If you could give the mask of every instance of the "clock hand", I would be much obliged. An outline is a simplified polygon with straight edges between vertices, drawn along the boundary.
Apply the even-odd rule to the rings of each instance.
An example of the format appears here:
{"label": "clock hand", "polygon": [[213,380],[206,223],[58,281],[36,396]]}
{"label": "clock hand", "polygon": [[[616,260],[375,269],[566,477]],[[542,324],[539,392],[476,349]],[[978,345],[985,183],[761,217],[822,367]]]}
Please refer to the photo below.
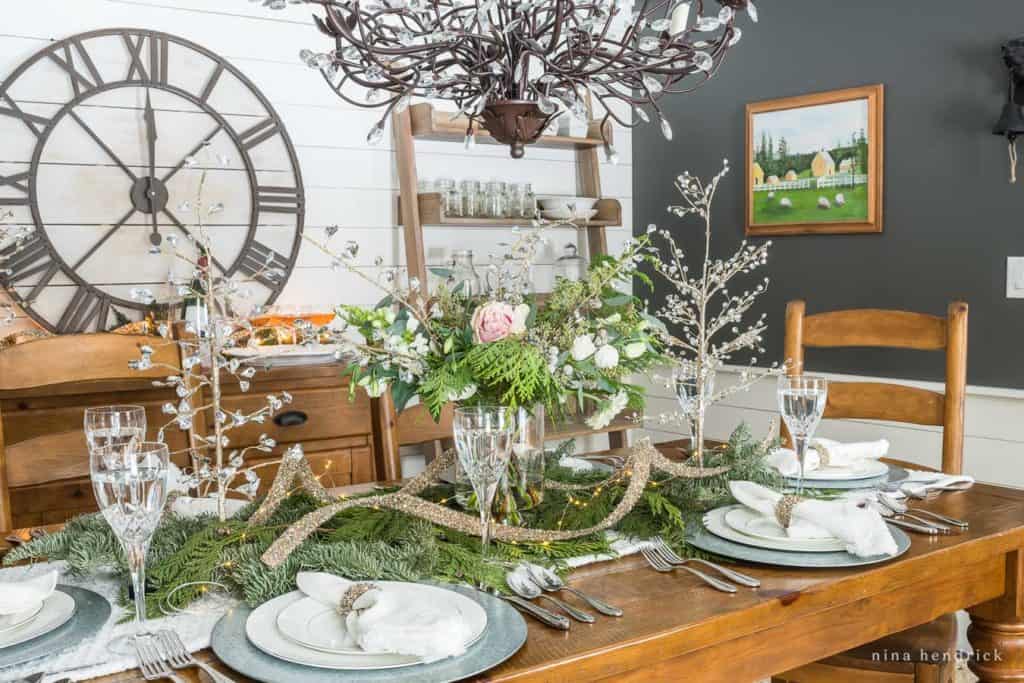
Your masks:
{"label": "clock hand", "polygon": [[87,259],[91,257],[99,248],[103,244],[133,216],[136,210],[133,208],[116,223],[84,254],[80,258],[72,267],[72,271],[77,271]]}
{"label": "clock hand", "polygon": [[[170,211],[166,208],[161,210],[175,226],[187,237],[191,239],[192,237],[191,233],[177,217]],[[213,264],[220,270],[222,274],[227,274],[227,269],[211,254]]]}
{"label": "clock hand", "polygon": [[74,111],[70,110],[67,114],[80,125],[86,132],[106,153],[129,177],[134,183],[138,178],[123,162]]}
{"label": "clock hand", "polygon": [[149,164],[148,189],[149,206],[152,222],[152,232],[150,236],[151,244],[158,249],[162,241],[158,228],[158,220],[156,206],[156,193],[153,185],[155,177],[155,160],[157,135],[155,115],[151,102],[149,90],[147,88],[144,115],[146,126],[146,134],[148,146]]}

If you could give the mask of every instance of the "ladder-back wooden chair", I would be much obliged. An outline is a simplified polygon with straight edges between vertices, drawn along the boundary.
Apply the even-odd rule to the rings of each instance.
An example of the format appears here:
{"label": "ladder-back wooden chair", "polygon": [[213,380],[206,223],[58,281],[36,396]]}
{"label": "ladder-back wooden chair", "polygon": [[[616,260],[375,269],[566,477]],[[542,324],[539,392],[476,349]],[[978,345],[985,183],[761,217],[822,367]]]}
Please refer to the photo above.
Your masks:
{"label": "ladder-back wooden chair", "polygon": [[[847,347],[885,347],[945,353],[945,393],[939,393],[915,387],[875,382],[830,382],[824,418],[872,419],[943,427],[941,471],[957,475],[962,472],[967,359],[968,305],[963,302],[950,303],[946,317],[892,310],[860,309],[805,315],[804,301],[791,301],[786,309],[785,356],[791,364],[789,374],[804,373],[804,348]],[[957,631],[955,615],[947,614],[932,621],[776,677],[775,681],[798,683],[910,682],[945,683],[954,678]]]}
{"label": "ladder-back wooden chair", "polygon": [[446,405],[438,421],[434,420],[429,411],[421,404],[410,406],[398,414],[389,392],[385,391],[382,396],[372,401],[375,438],[377,448],[376,469],[380,477],[388,481],[400,480],[403,476],[400,453],[401,446],[424,445],[430,449],[425,452],[436,456],[445,448],[452,447],[454,404]]}
{"label": "ladder-back wooden chair", "polygon": [[[0,524],[4,529],[60,522],[76,513],[95,509],[89,478],[89,458],[83,430],[83,412],[87,406],[127,403],[145,406],[152,437],[166,418],[160,411],[169,393],[151,387],[152,379],[167,376],[167,369],[158,367],[143,371],[129,369],[129,361],[139,358],[139,348],[143,343],[153,346],[152,362],[179,365],[179,353],[176,344],[163,344],[151,337],[101,333],[47,337],[0,350]],[[168,440],[172,450],[184,447],[184,435],[169,429]],[[12,489],[16,499],[12,510]]]}

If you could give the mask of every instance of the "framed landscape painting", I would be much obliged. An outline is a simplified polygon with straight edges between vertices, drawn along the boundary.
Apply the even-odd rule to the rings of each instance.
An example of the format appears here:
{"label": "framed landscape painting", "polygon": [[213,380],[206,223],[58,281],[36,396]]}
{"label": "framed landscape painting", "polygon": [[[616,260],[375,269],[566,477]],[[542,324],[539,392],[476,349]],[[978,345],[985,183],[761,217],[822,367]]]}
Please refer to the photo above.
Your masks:
{"label": "framed landscape painting", "polygon": [[882,231],[884,89],[880,84],[748,104],[746,110],[746,234],[751,235],[874,233]]}

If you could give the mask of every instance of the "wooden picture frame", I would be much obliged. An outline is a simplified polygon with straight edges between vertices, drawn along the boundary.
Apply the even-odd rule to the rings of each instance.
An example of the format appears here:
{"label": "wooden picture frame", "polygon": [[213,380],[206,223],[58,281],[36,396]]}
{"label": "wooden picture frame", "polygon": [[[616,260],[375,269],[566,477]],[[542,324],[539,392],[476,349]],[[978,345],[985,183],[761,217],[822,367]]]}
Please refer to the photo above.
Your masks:
{"label": "wooden picture frame", "polygon": [[[883,225],[884,85],[877,84],[753,103],[746,105],[746,209],[745,232],[749,236],[821,234],[881,233]],[[786,131],[796,138],[796,149],[790,149]]]}

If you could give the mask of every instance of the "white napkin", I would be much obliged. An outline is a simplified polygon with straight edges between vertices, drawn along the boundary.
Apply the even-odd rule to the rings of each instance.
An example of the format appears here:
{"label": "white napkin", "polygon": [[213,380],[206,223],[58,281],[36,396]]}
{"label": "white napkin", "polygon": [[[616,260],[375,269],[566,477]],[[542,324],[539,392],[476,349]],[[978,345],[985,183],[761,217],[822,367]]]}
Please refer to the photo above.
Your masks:
{"label": "white napkin", "polygon": [[[828,501],[804,500],[793,507],[790,526],[786,531],[791,538],[819,538],[829,536],[837,538],[845,543],[847,552],[860,557],[883,555],[894,555],[897,551],[897,546],[885,522],[878,512],[856,501],[846,500]],[[755,483],[747,481],[734,481],[729,483],[732,494],[738,502],[772,520],[776,521],[775,508],[782,494]]]}
{"label": "white napkin", "polygon": [[[367,652],[384,652],[419,656],[428,662],[462,654],[471,635],[468,623],[453,605],[438,603],[428,597],[411,598],[406,594],[400,594],[385,587],[365,593],[353,604],[357,610],[347,614],[346,628],[355,643]],[[346,590],[355,582],[323,572],[300,572],[297,576],[298,587],[304,594],[326,605],[337,607]]]}
{"label": "white napkin", "polygon": [[970,475],[949,475],[939,472],[908,470],[908,477],[902,483],[897,498],[905,496],[909,493],[913,495],[922,495],[932,488],[939,488],[963,484],[975,484],[975,479]]}
{"label": "white napkin", "polygon": [[[828,452],[828,466],[837,467],[856,467],[868,460],[877,460],[888,454],[889,442],[884,439],[874,441],[843,443],[828,439],[821,438],[812,440],[805,456],[805,471],[813,471],[822,466],[820,447]],[[799,475],[799,463],[795,449],[779,448],[768,455],[767,460],[769,465],[777,469],[783,476],[794,477]]]}
{"label": "white napkin", "polygon": [[594,470],[594,465],[590,461],[580,458],[567,455],[562,455],[558,462],[559,466],[570,469],[575,473],[589,472]]}
{"label": "white napkin", "polygon": [[13,615],[32,609],[51,595],[55,589],[58,577],[58,572],[54,570],[40,576],[22,581],[0,583],[0,615]]}

